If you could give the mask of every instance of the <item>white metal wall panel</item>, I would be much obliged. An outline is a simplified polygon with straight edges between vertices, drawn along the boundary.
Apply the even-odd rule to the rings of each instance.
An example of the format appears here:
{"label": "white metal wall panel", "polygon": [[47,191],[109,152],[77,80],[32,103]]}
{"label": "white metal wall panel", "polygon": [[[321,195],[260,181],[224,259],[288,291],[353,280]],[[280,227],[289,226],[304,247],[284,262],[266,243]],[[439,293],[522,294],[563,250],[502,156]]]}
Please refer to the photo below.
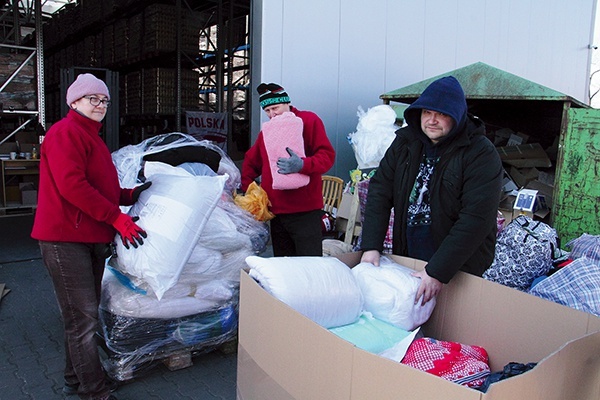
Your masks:
{"label": "white metal wall panel", "polygon": [[[337,124],[340,128],[335,143],[337,154],[337,162],[340,166],[336,172],[346,181],[350,180],[348,170],[356,167],[356,162],[353,150],[347,140],[347,134],[356,130],[358,106],[366,110],[375,104],[380,104],[378,98],[384,85],[385,69],[385,62],[379,62],[386,59],[386,0],[370,0],[369,5],[369,12],[365,12],[365,2],[361,0],[342,0],[341,4],[340,13],[341,18],[339,52],[339,94],[336,103],[330,105],[336,109],[336,113],[340,119]],[[365,43],[366,45],[357,48],[356,43]],[[345,160],[343,170],[339,160]],[[353,84],[341,84],[346,81]]]}
{"label": "white metal wall panel", "polygon": [[[590,68],[592,35],[596,0],[581,0],[570,2],[558,0],[372,0],[368,2],[357,0],[253,0],[253,32],[253,53],[252,74],[254,87],[262,81],[274,81],[283,84],[298,108],[316,111],[324,121],[330,138],[338,154],[335,167],[330,172],[347,180],[349,171],[357,164],[345,136],[356,129],[358,105],[366,109],[381,103],[380,94],[480,61],[559,91],[587,103]],[[256,137],[263,117],[259,107],[253,106],[252,142]]]}

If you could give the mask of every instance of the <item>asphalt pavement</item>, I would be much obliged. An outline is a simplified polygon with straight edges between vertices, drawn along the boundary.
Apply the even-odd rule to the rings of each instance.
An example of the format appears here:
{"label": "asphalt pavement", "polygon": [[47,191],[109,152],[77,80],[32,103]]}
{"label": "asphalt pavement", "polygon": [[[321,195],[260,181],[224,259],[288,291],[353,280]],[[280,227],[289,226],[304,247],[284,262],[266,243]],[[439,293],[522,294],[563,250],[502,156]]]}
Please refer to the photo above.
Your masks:
{"label": "asphalt pavement", "polygon": [[[0,400],[47,400],[62,399],[64,356],[62,323],[50,279],[42,261],[37,242],[29,237],[33,220],[33,215],[0,216],[0,281],[9,291],[0,301]],[[151,368],[134,378],[123,382],[114,394],[120,400],[136,400],[219,399],[232,400],[236,398],[236,370],[237,356],[234,345],[212,351],[192,356],[192,365],[178,370],[170,370],[162,361],[156,361]],[[76,400],[77,396],[65,397]]]}

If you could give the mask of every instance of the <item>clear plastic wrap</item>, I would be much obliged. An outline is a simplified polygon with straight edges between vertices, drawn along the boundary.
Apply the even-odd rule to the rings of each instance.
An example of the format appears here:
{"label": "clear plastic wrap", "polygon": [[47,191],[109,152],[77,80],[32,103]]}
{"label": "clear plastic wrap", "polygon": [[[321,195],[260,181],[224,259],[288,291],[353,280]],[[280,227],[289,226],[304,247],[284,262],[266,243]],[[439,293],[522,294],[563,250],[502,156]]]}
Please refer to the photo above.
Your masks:
{"label": "clear plastic wrap", "polygon": [[414,301],[420,282],[419,278],[412,276],[413,270],[396,263],[391,259],[384,256],[377,267],[370,263],[360,263],[351,270],[362,292],[365,300],[364,305],[364,310],[372,313],[374,317],[408,331],[411,331],[419,327],[429,319],[435,307],[436,301],[435,297],[422,306],[420,297],[418,302]]}
{"label": "clear plastic wrap", "polygon": [[357,113],[359,120],[356,131],[351,133],[347,137],[349,142],[353,148],[359,169],[377,168],[387,149],[395,138],[395,132],[399,127],[395,124],[396,114],[392,107],[388,105],[379,105],[368,109],[366,113],[360,106]]}
{"label": "clear plastic wrap", "polygon": [[[255,254],[259,254],[265,251],[269,238],[269,229],[267,223],[256,220],[252,214],[238,206],[231,195],[225,193],[216,207],[219,208],[226,212],[227,215],[231,220],[235,226],[238,233],[246,236],[249,238],[252,250]],[[235,249],[235,247],[231,245],[230,249]]]}
{"label": "clear plastic wrap", "polygon": [[208,279],[201,274],[191,272],[182,274],[177,285],[167,291],[160,301],[149,291],[147,295],[133,290],[114,274],[107,272],[103,281],[102,299],[100,306],[100,319],[106,352],[108,357],[103,363],[110,377],[121,382],[141,375],[153,367],[157,361],[164,360],[176,354],[183,352],[194,354],[211,351],[236,338],[238,322],[239,282],[222,279],[214,280]]}
{"label": "clear plastic wrap", "polygon": [[112,158],[118,172],[120,182],[122,187],[134,187],[140,183],[140,178],[143,174],[144,157],[147,156],[182,147],[193,146],[203,147],[219,154],[221,158],[218,169],[217,174],[229,176],[225,186],[226,190],[231,193],[240,186],[241,180],[241,173],[235,164],[227,154],[220,148],[212,142],[205,140],[200,141],[187,134],[178,132],[163,134],[147,139],[136,145],[128,145],[112,153]]}

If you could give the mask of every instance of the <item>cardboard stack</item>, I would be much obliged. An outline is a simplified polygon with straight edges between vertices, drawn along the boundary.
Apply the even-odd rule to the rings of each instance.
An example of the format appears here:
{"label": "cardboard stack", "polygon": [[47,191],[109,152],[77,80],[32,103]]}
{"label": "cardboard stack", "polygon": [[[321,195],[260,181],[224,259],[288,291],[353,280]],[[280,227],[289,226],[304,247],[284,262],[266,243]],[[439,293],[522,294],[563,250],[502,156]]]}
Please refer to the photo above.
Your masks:
{"label": "cardboard stack", "polygon": [[[523,213],[542,220],[548,216],[551,208],[554,185],[553,159],[555,160],[553,145],[545,149],[539,142],[528,142],[532,140],[528,135],[519,132],[515,132],[508,128],[503,128],[494,132],[494,142],[505,168],[505,174],[503,184],[503,195],[499,207],[509,222],[513,215]],[[532,201],[523,206],[523,202],[518,202],[518,198],[528,198],[529,195],[533,195]],[[525,195],[519,192],[526,188]]]}

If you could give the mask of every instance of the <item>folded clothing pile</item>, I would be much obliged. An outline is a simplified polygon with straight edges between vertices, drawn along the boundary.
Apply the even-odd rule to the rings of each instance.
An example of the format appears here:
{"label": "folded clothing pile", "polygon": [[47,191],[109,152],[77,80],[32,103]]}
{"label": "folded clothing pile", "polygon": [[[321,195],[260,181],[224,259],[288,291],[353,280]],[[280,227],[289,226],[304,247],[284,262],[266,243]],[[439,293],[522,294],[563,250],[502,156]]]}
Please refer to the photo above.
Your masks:
{"label": "folded clothing pile", "polygon": [[470,387],[480,387],[485,381],[486,377],[490,374],[489,359],[486,350],[481,347],[462,344],[455,342],[436,340],[432,338],[418,338],[410,346],[401,364],[408,365],[420,370],[433,374],[453,382]]}

